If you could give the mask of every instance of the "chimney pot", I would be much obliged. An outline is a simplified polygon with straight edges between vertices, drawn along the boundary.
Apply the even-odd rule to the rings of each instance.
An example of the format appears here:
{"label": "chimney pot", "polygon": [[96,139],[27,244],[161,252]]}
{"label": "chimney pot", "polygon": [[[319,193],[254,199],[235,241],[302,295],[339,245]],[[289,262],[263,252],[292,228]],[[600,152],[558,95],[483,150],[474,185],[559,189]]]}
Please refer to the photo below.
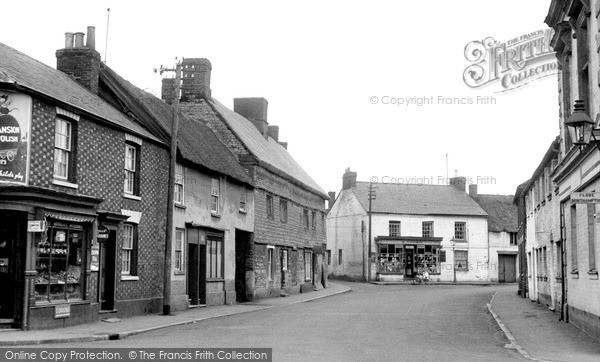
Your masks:
{"label": "chimney pot", "polygon": [[357,177],[357,173],[350,170],[348,167],[343,175],[343,185],[342,189],[349,189],[356,186]]}
{"label": "chimney pot", "polygon": [[87,29],[87,34],[86,47],[90,48],[95,50],[95,27],[93,26],[88,26]]}
{"label": "chimney pot", "polygon": [[75,33],[74,34],[74,47],[76,48],[80,48],[84,46],[84,35],[86,35],[82,32],[77,32]]}
{"label": "chimney pot", "polygon": [[73,46],[74,39],[74,35],[72,32],[69,32],[65,33],[65,48],[72,48]]}
{"label": "chimney pot", "polygon": [[277,142],[278,142],[279,130],[279,126],[273,125],[268,125],[268,136],[270,136],[272,138]]}
{"label": "chimney pot", "polygon": [[473,184],[469,185],[469,194],[472,198],[476,199],[478,196],[478,185],[476,184]]}

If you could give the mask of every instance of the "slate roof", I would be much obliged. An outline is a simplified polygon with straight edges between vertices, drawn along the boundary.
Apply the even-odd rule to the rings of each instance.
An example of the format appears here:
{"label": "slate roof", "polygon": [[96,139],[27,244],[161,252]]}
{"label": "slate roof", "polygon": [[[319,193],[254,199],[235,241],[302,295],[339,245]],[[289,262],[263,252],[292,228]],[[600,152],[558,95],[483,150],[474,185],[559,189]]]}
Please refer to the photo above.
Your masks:
{"label": "slate roof", "polygon": [[229,109],[213,98],[209,103],[213,108],[222,118],[240,140],[246,147],[259,161],[259,163],[268,168],[273,168],[286,176],[295,180],[322,197],[326,199],[330,196],[315,182],[293,158],[284,147],[269,136],[267,140],[249,120]]}
{"label": "slate roof", "polygon": [[489,215],[488,224],[488,230],[495,232],[517,232],[518,228],[518,207],[513,203],[514,195],[483,195],[479,194],[475,200]]}
{"label": "slate roof", "polygon": [[[462,191],[451,185],[428,185],[406,184],[376,184],[376,198],[372,203],[372,211],[379,213],[386,213],[416,215],[451,215],[488,217],[488,215],[466,192]],[[364,208],[368,211],[368,196],[369,182],[357,182],[356,187],[351,188]]]}
{"label": "slate roof", "polygon": [[[231,177],[252,186],[252,180],[229,149],[219,141],[215,134],[204,123],[191,120],[181,114],[179,119],[178,142],[178,148],[182,157],[188,161],[205,168]],[[165,102],[153,95],[142,90],[120,76],[107,66],[101,70],[101,79],[108,85],[119,88],[127,102],[132,102],[137,110],[141,109],[155,121],[169,137],[171,132],[173,108]],[[138,114],[137,118],[143,116]]]}
{"label": "slate roof", "polygon": [[28,89],[53,99],[68,106],[73,110],[80,110],[104,120],[129,132],[148,139],[159,141],[156,137],[143,127],[135,122],[64,73],[46,65],[0,42],[0,83],[8,83]]}

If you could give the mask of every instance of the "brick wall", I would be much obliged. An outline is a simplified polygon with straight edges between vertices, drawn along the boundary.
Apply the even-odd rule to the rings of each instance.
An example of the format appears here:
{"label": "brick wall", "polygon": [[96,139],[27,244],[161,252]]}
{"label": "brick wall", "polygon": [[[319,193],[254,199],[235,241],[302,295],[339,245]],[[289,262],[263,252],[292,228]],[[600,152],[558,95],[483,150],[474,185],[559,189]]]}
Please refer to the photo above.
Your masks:
{"label": "brick wall", "polygon": [[[141,201],[123,198],[123,177],[125,133],[93,122],[83,117],[77,123],[77,133],[73,139],[77,141],[76,160],[76,177],[77,189],[53,185],[54,127],[56,112],[55,107],[34,99],[33,108],[32,135],[30,174],[30,185],[53,189],[69,193],[93,196],[104,199],[98,209],[119,213],[124,209],[143,212],[138,229],[138,269],[139,281],[129,281],[117,282],[117,300],[124,300],[162,297],[162,281],[166,212],[166,204],[169,154],[168,150],[143,139],[140,155],[141,166],[140,189]],[[120,248],[122,241],[119,233],[117,247],[116,275],[120,276]],[[96,274],[92,273],[90,287],[97,288]],[[89,294],[93,297],[98,293],[91,289]]]}

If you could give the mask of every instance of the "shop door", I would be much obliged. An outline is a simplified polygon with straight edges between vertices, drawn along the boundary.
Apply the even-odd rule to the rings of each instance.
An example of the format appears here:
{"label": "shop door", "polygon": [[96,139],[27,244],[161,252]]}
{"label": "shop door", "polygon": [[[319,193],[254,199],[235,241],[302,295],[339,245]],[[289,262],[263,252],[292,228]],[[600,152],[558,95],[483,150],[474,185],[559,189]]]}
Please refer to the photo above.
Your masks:
{"label": "shop door", "polygon": [[187,284],[189,303],[191,305],[200,305],[206,303],[206,246],[200,243],[205,243],[202,232],[195,228],[187,229],[188,245],[188,263]]}
{"label": "shop door", "polygon": [[109,229],[109,236],[106,241],[100,244],[100,305],[100,309],[105,311],[114,310],[115,297],[116,255],[116,246],[117,232],[113,229]]}
{"label": "shop door", "polygon": [[0,221],[1,225],[0,230],[0,285],[2,289],[0,293],[0,324],[12,325],[15,321],[15,315],[18,311],[16,307],[21,304],[15,299],[19,295],[20,279],[18,273],[20,260],[19,237],[25,237],[22,232],[23,225],[17,217],[10,215],[0,215]]}
{"label": "shop door", "polygon": [[406,259],[405,276],[408,277],[413,277],[414,275],[414,249],[408,249],[407,247],[406,252]]}
{"label": "shop door", "polygon": [[498,281],[501,283],[507,282],[505,283],[516,282],[516,269],[515,256],[511,255],[498,255],[499,265],[499,274]]}

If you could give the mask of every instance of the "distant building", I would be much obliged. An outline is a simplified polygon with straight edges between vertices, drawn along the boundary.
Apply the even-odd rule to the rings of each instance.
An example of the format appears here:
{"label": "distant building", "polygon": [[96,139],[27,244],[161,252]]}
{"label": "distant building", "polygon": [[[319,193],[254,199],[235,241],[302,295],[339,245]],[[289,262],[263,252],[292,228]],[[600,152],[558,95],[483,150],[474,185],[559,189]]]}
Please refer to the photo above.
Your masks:
{"label": "distant building", "polygon": [[517,270],[517,256],[518,252],[517,239],[518,224],[517,221],[517,206],[513,203],[514,195],[492,195],[478,194],[477,185],[469,185],[469,194],[483,209],[489,216],[488,223],[489,279],[493,282],[516,282],[518,273]]}
{"label": "distant building", "polygon": [[[466,178],[458,177],[451,179],[453,185],[375,184],[376,199],[372,201],[372,228],[371,253],[374,257],[369,276],[370,280],[390,281],[411,280],[418,271],[428,271],[434,281],[489,281],[488,215],[466,192]],[[343,186],[327,216],[328,249],[333,257],[329,272],[333,277],[365,280],[368,272],[368,238],[369,182],[357,182],[357,174],[347,169],[343,177]]]}

